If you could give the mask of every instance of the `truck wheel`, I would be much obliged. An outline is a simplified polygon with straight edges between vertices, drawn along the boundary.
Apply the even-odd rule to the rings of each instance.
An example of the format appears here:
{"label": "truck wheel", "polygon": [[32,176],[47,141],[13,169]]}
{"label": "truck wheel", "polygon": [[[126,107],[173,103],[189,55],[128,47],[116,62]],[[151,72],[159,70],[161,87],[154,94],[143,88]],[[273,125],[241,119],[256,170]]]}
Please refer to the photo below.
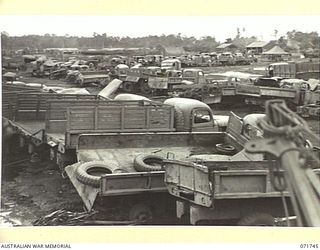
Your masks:
{"label": "truck wheel", "polygon": [[90,161],[92,162],[87,162],[83,164],[79,165],[76,171],[76,176],[79,181],[84,184],[90,185],[94,187],[99,187],[100,185],[100,177],[106,174],[110,174],[114,172],[114,170],[118,169],[118,166],[113,163],[102,161]]}
{"label": "truck wheel", "polygon": [[185,131],[185,126],[184,117],[183,113],[181,109],[177,107],[174,107],[174,111],[175,115],[174,119],[176,131],[182,132],[180,131]]}
{"label": "truck wheel", "polygon": [[141,81],[140,84],[140,89],[141,93],[146,94],[144,95],[149,95],[151,93],[151,89],[148,84],[147,82]]}
{"label": "truck wheel", "polygon": [[227,144],[216,144],[216,150],[220,153],[226,154],[229,155],[234,153],[235,151],[235,147],[231,145]]}
{"label": "truck wheel", "polygon": [[134,87],[132,83],[130,82],[124,82],[122,87],[123,91],[130,93],[132,93],[134,89]]}
{"label": "truck wheel", "polygon": [[273,226],[275,225],[274,221],[274,217],[272,215],[265,213],[254,213],[249,215],[248,215],[239,220],[238,225],[241,226]]}
{"label": "truck wheel", "polygon": [[136,156],[134,160],[134,168],[139,172],[162,171],[162,165],[164,158],[160,156],[152,154],[140,154]]}
{"label": "truck wheel", "polygon": [[149,206],[146,205],[141,203],[140,203],[133,205],[129,212],[129,220],[133,221],[142,222],[148,222],[152,221],[152,212]]}

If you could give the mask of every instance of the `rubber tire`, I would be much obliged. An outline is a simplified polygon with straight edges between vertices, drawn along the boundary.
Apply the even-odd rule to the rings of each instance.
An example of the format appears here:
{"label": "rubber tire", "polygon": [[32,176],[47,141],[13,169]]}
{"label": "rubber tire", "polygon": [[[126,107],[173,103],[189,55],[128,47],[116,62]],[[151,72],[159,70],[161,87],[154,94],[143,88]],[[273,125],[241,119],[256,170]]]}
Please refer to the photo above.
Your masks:
{"label": "rubber tire", "polygon": [[136,171],[141,172],[160,171],[162,170],[162,166],[154,166],[147,163],[146,164],[146,160],[148,160],[155,159],[156,163],[160,162],[164,160],[164,158],[158,155],[150,154],[140,154],[136,156],[134,160],[134,167]]}
{"label": "rubber tire", "polygon": [[123,82],[122,90],[128,93],[132,93],[134,89],[134,87],[133,83],[129,82]]}
{"label": "rubber tire", "polygon": [[231,145],[227,144],[216,144],[216,150],[220,153],[226,154],[229,155],[233,154],[235,151],[235,147]]}
{"label": "rubber tire", "polygon": [[139,84],[141,93],[145,95],[150,95],[152,91],[148,84],[148,82],[143,80],[144,79],[140,79],[138,83]]}
{"label": "rubber tire", "polygon": [[102,161],[92,161],[81,164],[77,167],[76,172],[76,177],[81,183],[89,185],[95,187],[100,187],[100,182],[101,176],[95,176],[90,174],[89,171],[93,169],[97,169],[97,168],[107,172],[106,174],[110,174],[114,172],[114,170],[119,169],[119,167],[115,164],[110,162]]}
{"label": "rubber tire", "polygon": [[177,107],[174,107],[174,120],[176,131],[180,132],[182,131],[186,131],[185,124],[184,116],[183,113],[181,109]]}
{"label": "rubber tire", "polygon": [[246,216],[240,219],[238,223],[239,226],[273,226],[275,225],[274,221],[274,217],[272,215],[265,213],[253,213],[251,214]]}

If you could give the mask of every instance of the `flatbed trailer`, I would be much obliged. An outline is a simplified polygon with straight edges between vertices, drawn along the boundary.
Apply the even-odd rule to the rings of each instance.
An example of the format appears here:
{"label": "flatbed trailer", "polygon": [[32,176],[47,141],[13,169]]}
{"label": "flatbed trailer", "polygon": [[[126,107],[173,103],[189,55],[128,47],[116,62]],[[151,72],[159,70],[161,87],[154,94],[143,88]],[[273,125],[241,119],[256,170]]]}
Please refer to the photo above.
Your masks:
{"label": "flatbed trailer", "polygon": [[50,148],[50,159],[55,160],[62,170],[65,165],[75,162],[75,151],[78,141],[78,137],[84,133],[121,132],[162,131],[173,131],[173,107],[166,105],[153,105],[149,102],[141,101],[111,101],[100,98],[94,95],[86,95],[36,94],[23,94],[19,93],[17,96],[14,114],[9,120],[11,125],[16,132],[21,147],[27,146],[29,153],[33,153],[37,147],[45,145]]}
{"label": "flatbed trailer", "polygon": [[[125,201],[127,205],[121,209],[130,209],[144,196],[152,197],[149,201],[146,199],[142,202],[152,210],[156,208],[153,203],[160,197],[165,200],[171,200],[170,208],[174,210],[174,203],[167,190],[164,183],[164,171],[150,172],[137,172],[134,167],[134,159],[140,154],[156,155],[166,158],[198,160],[219,154],[215,148],[215,143],[231,143],[237,148],[237,152],[241,152],[241,146],[234,137],[224,132],[195,132],[191,133],[185,132],[160,132],[158,133],[115,133],[93,134],[82,134],[79,138],[77,148],[77,163],[66,167],[66,171],[70,179],[84,203],[87,209],[91,210],[96,203],[102,198],[106,200],[107,206]],[[109,163],[116,166],[121,170],[120,173],[114,173],[101,176],[99,187],[93,187],[88,183],[84,183],[77,178],[77,168],[83,163],[96,161]]]}
{"label": "flatbed trailer", "polygon": [[[226,159],[226,155],[221,155],[216,148],[216,144],[224,144],[231,145],[235,148],[233,157],[247,161],[261,156],[244,154],[243,150],[243,145],[248,139],[242,135],[242,122],[237,116],[231,115],[227,132],[169,132],[147,133],[107,133],[85,134],[79,136],[77,148],[77,163],[66,167],[66,172],[88,210],[90,210],[102,200],[104,200],[104,206],[116,206],[116,204],[126,204],[118,208],[122,210],[127,210],[127,214],[135,210],[137,204],[152,213],[156,213],[160,206],[164,205],[163,210],[160,214],[166,209],[175,210],[175,201],[169,194],[164,182],[164,171],[139,172],[135,169],[134,164],[135,158],[141,154],[160,156],[167,159],[187,159],[194,162],[201,162],[210,159],[222,158]],[[93,186],[89,183],[85,183],[77,178],[78,167],[87,162],[102,162],[116,166],[118,172],[109,174],[102,175],[98,186]],[[161,198],[162,203],[158,204]]]}

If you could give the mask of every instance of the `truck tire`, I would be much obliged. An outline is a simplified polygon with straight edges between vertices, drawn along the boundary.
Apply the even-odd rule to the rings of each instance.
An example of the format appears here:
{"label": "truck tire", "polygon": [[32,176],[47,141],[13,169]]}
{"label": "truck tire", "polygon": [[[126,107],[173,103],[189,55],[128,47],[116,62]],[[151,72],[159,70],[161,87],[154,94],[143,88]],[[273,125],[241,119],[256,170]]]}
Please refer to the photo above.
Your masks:
{"label": "truck tire", "polygon": [[76,172],[76,176],[77,178],[81,183],[89,185],[95,187],[99,187],[100,185],[100,180],[101,176],[106,174],[110,174],[114,172],[114,170],[119,169],[117,165],[113,163],[109,162],[101,161],[91,161],[82,164],[77,167]]}
{"label": "truck tire", "polygon": [[123,82],[122,88],[123,90],[124,91],[128,93],[132,93],[134,89],[134,85],[130,82]]}
{"label": "truck tire", "polygon": [[226,154],[229,155],[233,154],[235,151],[235,147],[231,145],[227,144],[216,144],[216,150],[220,153]]}
{"label": "truck tire", "polygon": [[239,226],[273,226],[275,225],[274,221],[274,217],[272,215],[265,213],[252,213],[240,219],[238,223]]}
{"label": "truck tire", "polygon": [[174,107],[174,116],[175,114],[174,120],[176,131],[181,132],[181,131],[185,131],[185,124],[184,117],[183,113],[181,109],[177,107]]}
{"label": "truck tire", "polygon": [[158,155],[150,154],[140,154],[136,156],[134,160],[134,167],[136,171],[141,172],[160,171],[164,168],[162,168],[162,163],[164,159],[164,158]]}
{"label": "truck tire", "polygon": [[148,82],[147,82],[143,80],[141,80],[140,82],[139,80],[140,89],[141,93],[147,95],[151,94],[151,91],[152,93],[150,86],[149,88]]}

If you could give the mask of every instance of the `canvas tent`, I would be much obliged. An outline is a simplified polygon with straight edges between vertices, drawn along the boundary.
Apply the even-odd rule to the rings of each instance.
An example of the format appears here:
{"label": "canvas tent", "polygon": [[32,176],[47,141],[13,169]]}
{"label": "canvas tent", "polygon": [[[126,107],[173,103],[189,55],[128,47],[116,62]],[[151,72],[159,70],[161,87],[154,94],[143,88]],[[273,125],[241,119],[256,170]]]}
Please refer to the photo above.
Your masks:
{"label": "canvas tent", "polygon": [[271,49],[267,51],[262,53],[262,58],[263,58],[269,61],[285,61],[289,59],[291,54],[285,51],[280,47],[276,45]]}

